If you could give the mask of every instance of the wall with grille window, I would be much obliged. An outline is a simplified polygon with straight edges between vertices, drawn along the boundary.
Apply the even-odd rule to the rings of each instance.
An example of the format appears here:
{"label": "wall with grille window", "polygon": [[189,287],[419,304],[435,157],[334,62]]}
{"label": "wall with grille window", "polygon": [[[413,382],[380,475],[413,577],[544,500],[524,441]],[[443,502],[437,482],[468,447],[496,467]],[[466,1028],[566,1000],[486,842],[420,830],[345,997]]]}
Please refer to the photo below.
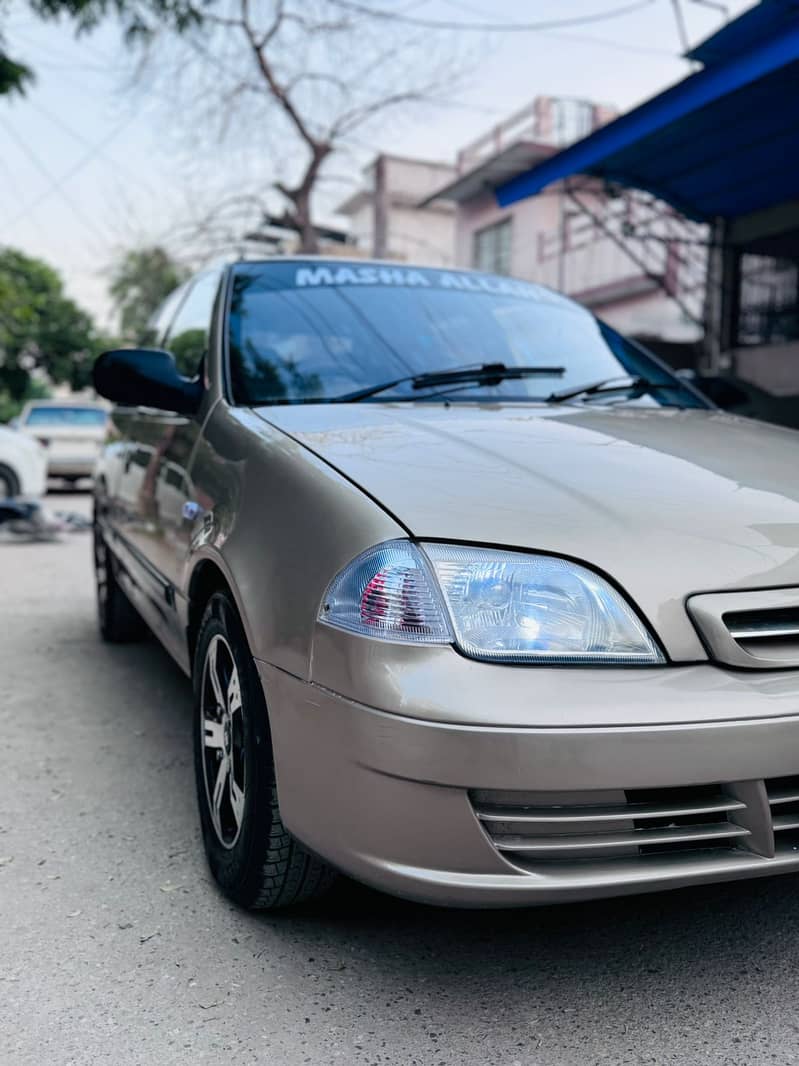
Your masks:
{"label": "wall with grille window", "polygon": [[473,233],[472,266],[477,269],[489,273],[506,275],[512,273],[513,218],[509,217]]}

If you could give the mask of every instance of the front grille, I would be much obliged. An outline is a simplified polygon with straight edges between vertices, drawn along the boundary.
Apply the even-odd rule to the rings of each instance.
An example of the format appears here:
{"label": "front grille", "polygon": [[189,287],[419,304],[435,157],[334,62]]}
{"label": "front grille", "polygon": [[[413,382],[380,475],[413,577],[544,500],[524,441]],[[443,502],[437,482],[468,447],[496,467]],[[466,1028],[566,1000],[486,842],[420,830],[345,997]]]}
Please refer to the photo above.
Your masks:
{"label": "front grille", "polygon": [[747,825],[747,803],[717,785],[682,788],[641,789],[586,793],[507,793],[480,791],[471,792],[473,811],[496,848],[512,861],[521,861],[526,864],[542,862],[641,858],[648,855],[714,849],[729,849],[743,844],[752,834]]}
{"label": "front grille", "polygon": [[766,780],[766,792],[771,813],[771,818],[776,845],[799,845],[799,776],[793,776]]}
{"label": "front grille", "polygon": [[779,669],[799,667],[799,588],[702,594],[688,597],[687,610],[711,655],[717,661],[732,666],[753,669]]}
{"label": "front grille", "polygon": [[799,654],[799,608],[793,607],[783,609],[759,611],[736,611],[725,613],[722,617],[731,637],[741,649],[756,659],[766,659],[772,663],[783,661],[788,665],[794,664]]}

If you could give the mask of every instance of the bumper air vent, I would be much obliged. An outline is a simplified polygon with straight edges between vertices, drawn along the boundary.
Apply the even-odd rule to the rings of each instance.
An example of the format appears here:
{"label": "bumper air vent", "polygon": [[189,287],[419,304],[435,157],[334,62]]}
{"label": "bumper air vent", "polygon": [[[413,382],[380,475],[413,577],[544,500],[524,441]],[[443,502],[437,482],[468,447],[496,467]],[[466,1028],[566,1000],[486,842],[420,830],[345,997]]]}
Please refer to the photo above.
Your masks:
{"label": "bumper air vent", "polygon": [[726,794],[719,785],[680,788],[642,789],[587,793],[506,793],[479,791],[470,794],[474,813],[495,847],[511,861],[525,864],[637,858],[664,853],[736,848],[750,837],[745,800]]}
{"label": "bumper air vent", "polygon": [[799,846],[799,776],[794,776],[766,780],[766,791],[771,812],[772,824],[776,845]]}

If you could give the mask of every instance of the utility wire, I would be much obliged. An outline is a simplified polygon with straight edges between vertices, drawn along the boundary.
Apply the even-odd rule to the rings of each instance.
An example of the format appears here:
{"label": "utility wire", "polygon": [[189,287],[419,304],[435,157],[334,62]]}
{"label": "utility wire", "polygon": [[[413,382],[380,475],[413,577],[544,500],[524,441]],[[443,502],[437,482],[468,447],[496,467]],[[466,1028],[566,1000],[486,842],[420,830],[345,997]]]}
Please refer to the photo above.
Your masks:
{"label": "utility wire", "polygon": [[685,53],[689,51],[690,45],[684,16],[681,5],[680,0],[671,0],[675,18],[682,51]]}
{"label": "utility wire", "polygon": [[539,22],[469,22],[429,19],[420,18],[386,10],[378,10],[356,0],[331,0],[337,7],[358,14],[433,30],[445,30],[489,32],[536,32],[604,21],[616,18],[651,5],[655,0],[637,0],[633,3],[584,16]]}
{"label": "utility wire", "polygon": [[691,2],[717,10],[721,12],[725,19],[725,21],[729,21],[730,16],[730,12],[727,5],[716,0],[689,0]]}
{"label": "utility wire", "polygon": [[68,205],[79,220],[88,228],[105,244],[107,239],[95,222],[65,190],[63,186],[93,158],[133,120],[136,114],[132,114],[82,156],[70,169],[58,178],[54,178],[47,168],[29,146],[6,121],[0,122],[1,126],[39,172],[48,182],[48,187],[7,222],[6,226],[13,225],[30,213],[52,194],[57,192]]}
{"label": "utility wire", "polygon": [[681,58],[677,51],[604,39],[588,35],[543,31],[542,34],[553,39],[604,47],[629,54],[647,55],[673,59]]}
{"label": "utility wire", "polygon": [[0,126],[15,143],[34,167],[44,178],[49,184],[47,189],[32,202],[24,207],[5,224],[8,228],[22,219],[53,191],[57,191],[61,194],[62,198],[80,221],[98,235],[104,242],[105,238],[100,232],[95,223],[85,213],[80,206],[61,186],[64,179],[56,180],[34,152],[18,133],[5,121],[0,121]]}
{"label": "utility wire", "polygon": [[[680,58],[677,52],[670,50],[605,39],[588,35],[553,33],[546,31],[540,31],[556,39],[589,44],[635,54],[652,55],[674,58]],[[484,9],[462,3],[462,0],[442,0],[448,7],[482,17],[490,17],[490,13]],[[713,0],[706,0],[714,6]],[[705,0],[695,0],[695,2],[705,2]]]}
{"label": "utility wire", "polygon": [[[131,179],[151,198],[155,195],[153,187],[142,178],[126,169],[123,164],[110,155],[103,151],[102,146],[98,149],[95,143],[80,133],[42,105],[37,103],[31,98],[27,98],[25,103],[46,118],[63,132],[68,134],[76,141],[86,147],[104,163],[113,168],[117,177],[124,171],[126,178]],[[128,117],[122,122],[127,123]]]}
{"label": "utility wire", "polygon": [[[16,206],[21,205],[24,198],[18,182],[14,175],[13,171],[0,154],[0,179],[4,178],[14,197]],[[34,216],[31,220],[41,236],[46,238],[46,231],[40,219]],[[14,206],[9,204],[9,207]]]}

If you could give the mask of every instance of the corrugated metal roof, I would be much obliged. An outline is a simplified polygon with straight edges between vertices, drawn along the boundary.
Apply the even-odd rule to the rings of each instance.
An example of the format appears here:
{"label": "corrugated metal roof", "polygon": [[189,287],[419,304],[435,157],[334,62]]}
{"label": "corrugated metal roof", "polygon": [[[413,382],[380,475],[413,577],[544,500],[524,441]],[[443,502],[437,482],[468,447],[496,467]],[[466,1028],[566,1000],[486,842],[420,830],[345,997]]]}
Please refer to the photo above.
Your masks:
{"label": "corrugated metal roof", "polygon": [[762,0],[762,2],[726,25],[688,52],[686,56],[707,65],[723,61],[740,54],[786,28],[799,16],[799,0]]}
{"label": "corrugated metal roof", "polygon": [[733,49],[733,38],[727,37],[730,54],[530,170],[497,188],[497,201],[504,206],[537,193],[551,183],[576,174],[590,174],[618,184],[648,190],[692,218],[735,217],[799,196],[799,6],[767,0],[766,7],[792,11],[792,17],[776,32],[743,51]]}

